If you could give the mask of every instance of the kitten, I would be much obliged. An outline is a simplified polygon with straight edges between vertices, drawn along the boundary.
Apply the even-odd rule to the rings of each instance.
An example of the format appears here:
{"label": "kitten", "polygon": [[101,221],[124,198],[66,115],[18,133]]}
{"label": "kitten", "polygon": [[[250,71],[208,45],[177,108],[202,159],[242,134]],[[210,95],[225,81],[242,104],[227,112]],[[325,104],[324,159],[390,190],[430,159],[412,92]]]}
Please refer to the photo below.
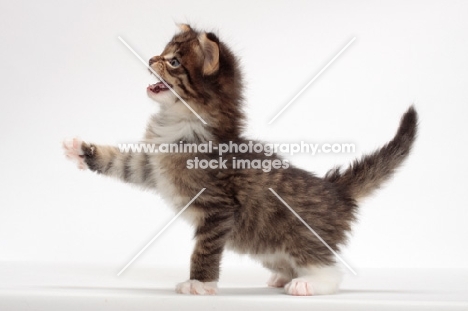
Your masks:
{"label": "kitten", "polygon": [[[268,285],[274,287],[284,287],[287,294],[295,295],[311,295],[330,294],[337,291],[341,278],[333,254],[268,189],[272,187],[318,234],[336,252],[346,241],[347,234],[356,215],[357,203],[389,179],[407,157],[415,140],[417,128],[417,114],[412,106],[403,116],[395,137],[379,150],[356,161],[346,170],[332,169],[322,178],[293,166],[274,168],[267,172],[260,169],[235,169],[232,164],[234,158],[248,160],[284,160],[274,154],[269,157],[261,153],[230,152],[222,156],[227,159],[225,168],[187,169],[187,161],[196,158],[210,160],[218,158],[218,153],[121,153],[117,147],[91,144],[75,139],[63,143],[67,156],[77,161],[80,168],[87,169],[156,191],[168,201],[179,212],[202,188],[207,188],[188,208],[182,215],[194,225],[196,244],[191,257],[190,279],[176,286],[176,292],[186,294],[216,294],[222,254],[225,249],[249,255],[258,260],[273,273]],[[241,135],[244,123],[242,91],[243,83],[237,59],[226,45],[214,33],[199,32],[186,25],[181,25],[180,30],[167,45],[161,55],[149,59],[150,67],[206,121],[206,126],[161,82],[148,86],[146,93],[160,105],[161,109],[148,123],[144,142],[152,144],[177,143],[204,143],[211,141],[214,146],[232,141],[238,144],[249,142]]]}

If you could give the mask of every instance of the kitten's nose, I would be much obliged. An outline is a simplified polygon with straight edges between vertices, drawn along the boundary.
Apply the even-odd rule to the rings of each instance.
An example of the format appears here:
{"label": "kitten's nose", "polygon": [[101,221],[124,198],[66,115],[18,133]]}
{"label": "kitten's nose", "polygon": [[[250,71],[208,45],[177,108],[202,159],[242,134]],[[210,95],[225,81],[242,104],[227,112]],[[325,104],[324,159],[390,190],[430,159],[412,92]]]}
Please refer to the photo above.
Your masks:
{"label": "kitten's nose", "polygon": [[156,56],[152,57],[149,61],[149,66],[150,66],[154,63],[160,60],[162,58],[159,56]]}

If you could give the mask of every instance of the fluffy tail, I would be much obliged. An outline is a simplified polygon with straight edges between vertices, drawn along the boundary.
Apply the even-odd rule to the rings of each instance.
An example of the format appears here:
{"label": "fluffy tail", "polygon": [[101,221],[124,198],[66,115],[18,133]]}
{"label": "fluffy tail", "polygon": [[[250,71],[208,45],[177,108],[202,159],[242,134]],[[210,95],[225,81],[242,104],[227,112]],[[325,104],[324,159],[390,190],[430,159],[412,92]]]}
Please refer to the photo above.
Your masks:
{"label": "fluffy tail", "polygon": [[333,169],[328,172],[324,178],[338,186],[354,199],[358,200],[369,195],[391,177],[395,171],[403,162],[409,154],[416,137],[417,131],[417,121],[418,117],[413,105],[408,110],[402,117],[399,128],[394,138],[388,143],[380,149],[353,162],[352,165],[343,172],[338,168]]}

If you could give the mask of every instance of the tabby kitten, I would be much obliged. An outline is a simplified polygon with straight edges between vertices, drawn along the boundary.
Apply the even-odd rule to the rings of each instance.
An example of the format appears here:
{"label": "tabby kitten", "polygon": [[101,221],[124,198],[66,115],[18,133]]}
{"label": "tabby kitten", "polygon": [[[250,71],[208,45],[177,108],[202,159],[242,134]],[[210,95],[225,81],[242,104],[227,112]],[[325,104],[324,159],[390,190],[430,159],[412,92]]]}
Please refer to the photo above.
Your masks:
{"label": "tabby kitten", "polygon": [[[157,191],[179,212],[203,188],[207,188],[182,215],[195,226],[196,244],[191,257],[190,279],[177,285],[176,292],[186,294],[216,294],[222,254],[225,249],[249,255],[258,260],[273,273],[268,285],[274,287],[283,287],[288,295],[311,295],[330,294],[337,291],[341,277],[333,255],[268,189],[273,189],[313,228],[328,245],[336,251],[344,244],[352,223],[356,216],[357,202],[368,196],[388,179],[407,157],[415,139],[417,127],[417,112],[411,107],[403,116],[395,137],[379,150],[356,161],[346,170],[333,169],[322,178],[294,166],[275,168],[268,172],[258,169],[234,169],[232,159],[282,159],[276,155],[253,154],[232,152],[225,155],[227,168],[187,169],[187,161],[196,157],[209,160],[218,158],[218,153],[121,153],[117,147],[92,144],[76,139],[63,143],[67,156],[77,161],[80,168],[89,170]],[[149,59],[149,66],[206,121],[205,126],[162,81],[147,87],[148,96],[160,104],[161,110],[150,118],[143,142],[151,144],[176,143],[204,143],[211,141],[214,146],[231,141],[238,144],[248,141],[241,135],[244,119],[242,108],[242,95],[243,83],[237,59],[230,50],[215,34],[196,31],[188,25],[181,25],[180,30],[167,45],[161,55]]]}

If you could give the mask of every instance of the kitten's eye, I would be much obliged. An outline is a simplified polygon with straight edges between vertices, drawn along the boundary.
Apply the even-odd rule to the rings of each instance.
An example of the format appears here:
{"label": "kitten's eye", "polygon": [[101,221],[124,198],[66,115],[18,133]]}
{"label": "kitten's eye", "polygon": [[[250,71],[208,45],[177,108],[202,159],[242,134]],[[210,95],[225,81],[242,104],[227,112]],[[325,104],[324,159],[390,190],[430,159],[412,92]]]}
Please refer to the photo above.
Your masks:
{"label": "kitten's eye", "polygon": [[174,58],[170,60],[169,63],[172,67],[176,67],[180,66],[180,62],[175,58]]}

